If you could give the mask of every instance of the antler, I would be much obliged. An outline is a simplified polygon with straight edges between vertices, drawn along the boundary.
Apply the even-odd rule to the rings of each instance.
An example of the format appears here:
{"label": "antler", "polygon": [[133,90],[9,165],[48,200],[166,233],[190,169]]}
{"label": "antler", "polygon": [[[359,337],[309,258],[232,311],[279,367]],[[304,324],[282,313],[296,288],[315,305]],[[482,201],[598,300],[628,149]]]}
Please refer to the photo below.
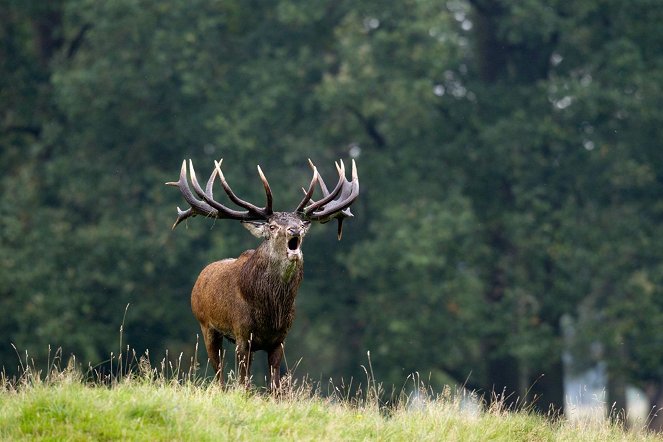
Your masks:
{"label": "antler", "polygon": [[[187,176],[186,159],[182,164],[179,180],[175,182],[169,182],[165,184],[178,187],[184,198],[191,207],[186,210],[182,210],[178,207],[178,216],[172,228],[174,229],[180,222],[192,216],[201,215],[208,217],[222,219],[232,219],[244,221],[257,220],[265,220],[273,213],[272,206],[272,193],[268,182],[258,165],[258,172],[264,187],[267,201],[265,207],[261,208],[256,206],[237,197],[228,184],[221,170],[222,161],[215,161],[215,167],[208,181],[204,191],[199,184],[192,163],[189,159],[189,166],[191,177],[191,183],[195,192],[202,200],[197,199],[193,194],[188,184]],[[241,211],[231,209],[213,199],[213,183],[218,174],[225,192],[234,203],[247,210]]]}
{"label": "antler", "polygon": [[[339,175],[339,179],[333,190],[330,193],[321,176],[318,173],[318,178],[323,196],[320,200],[316,201],[304,208],[302,213],[303,217],[311,221],[317,221],[323,223],[329,222],[333,219],[337,219],[338,223],[338,239],[340,240],[342,236],[342,223],[345,218],[354,216],[350,210],[350,205],[357,199],[359,192],[359,180],[356,165],[354,159],[352,161],[352,180],[348,181],[345,175],[345,167],[342,159],[340,163],[335,163]],[[317,169],[309,159],[310,166],[314,169],[314,177],[317,173]]]}
{"label": "antler", "polygon": [[[222,160],[215,162],[215,167],[208,180],[204,191],[199,183],[191,160],[189,160],[190,180],[193,187],[193,193],[189,186],[186,161],[184,159],[180,173],[179,180],[175,182],[169,182],[165,184],[178,187],[190,208],[183,210],[178,207],[178,216],[174,224],[173,229],[180,223],[189,217],[200,215],[213,218],[245,221],[266,220],[274,213],[272,207],[273,198],[270,186],[260,167],[257,168],[266,194],[266,207],[259,207],[238,197],[229,186],[221,169]],[[313,170],[313,175],[308,190],[304,191],[304,197],[295,210],[303,219],[325,223],[334,219],[338,220],[338,240],[342,235],[342,225],[344,218],[353,217],[349,206],[357,199],[359,192],[359,181],[355,161],[352,159],[352,180],[348,181],[345,174],[345,167],[343,161],[335,163],[339,177],[338,182],[330,193],[316,167],[309,158],[309,164]],[[229,208],[215,200],[213,196],[213,184],[218,175],[223,188],[231,201],[245,210],[236,210]],[[323,197],[317,201],[311,200],[315,187],[319,182]]]}
{"label": "antler", "polygon": [[317,169],[310,159],[308,159],[309,164],[313,170],[313,177],[310,183],[308,191],[304,191],[305,195],[300,203],[294,211],[300,214],[308,202],[310,201],[315,189],[315,186],[321,179],[317,170]]}

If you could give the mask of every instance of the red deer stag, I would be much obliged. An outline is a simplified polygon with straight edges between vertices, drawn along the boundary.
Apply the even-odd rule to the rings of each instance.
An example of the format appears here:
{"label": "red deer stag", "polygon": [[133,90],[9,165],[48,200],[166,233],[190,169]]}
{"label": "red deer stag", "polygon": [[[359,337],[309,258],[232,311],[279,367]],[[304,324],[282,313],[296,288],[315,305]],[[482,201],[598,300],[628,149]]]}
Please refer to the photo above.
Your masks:
{"label": "red deer stag", "polygon": [[[221,170],[221,162],[215,162],[215,167],[204,189],[199,184],[191,161],[189,159],[190,179],[197,198],[188,186],[186,159],[182,165],[178,182],[165,183],[177,187],[190,207],[182,211],[178,206],[178,216],[173,228],[189,217],[200,215],[211,218],[239,220],[254,236],[266,239],[254,250],[247,250],[237,258],[226,259],[209,264],[200,274],[192,290],[191,301],[193,313],[200,323],[208,355],[222,384],[222,341],[224,337],[236,345],[236,356],[239,369],[239,380],[247,386],[250,382],[250,368],[253,352],[263,350],[267,352],[271,387],[276,390],[280,384],[280,365],[283,354],[283,344],[295,316],[294,301],[303,276],[303,259],[301,245],[312,221],[323,223],[336,219],[338,223],[338,239],[341,239],[343,218],[353,216],[349,208],[359,194],[359,181],[354,159],[352,163],[352,181],[347,180],[343,163],[335,164],[340,178],[330,193],[312,162],[313,177],[303,199],[293,212],[273,212],[272,207],[272,191],[259,165],[258,172],[266,194],[266,207],[258,207],[239,198],[230,188]],[[230,209],[213,198],[213,186],[217,175],[228,198],[243,210]],[[323,196],[317,201],[311,200],[317,183]]]}

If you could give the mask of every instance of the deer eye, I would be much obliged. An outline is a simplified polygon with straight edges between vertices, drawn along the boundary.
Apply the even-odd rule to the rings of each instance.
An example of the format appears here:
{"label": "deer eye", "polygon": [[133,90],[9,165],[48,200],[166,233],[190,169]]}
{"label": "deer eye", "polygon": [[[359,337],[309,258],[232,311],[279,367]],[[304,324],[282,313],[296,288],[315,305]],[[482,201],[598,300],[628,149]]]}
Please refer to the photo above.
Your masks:
{"label": "deer eye", "polygon": [[270,225],[269,228],[272,231],[276,231],[274,230],[278,229],[278,226],[274,225]]}

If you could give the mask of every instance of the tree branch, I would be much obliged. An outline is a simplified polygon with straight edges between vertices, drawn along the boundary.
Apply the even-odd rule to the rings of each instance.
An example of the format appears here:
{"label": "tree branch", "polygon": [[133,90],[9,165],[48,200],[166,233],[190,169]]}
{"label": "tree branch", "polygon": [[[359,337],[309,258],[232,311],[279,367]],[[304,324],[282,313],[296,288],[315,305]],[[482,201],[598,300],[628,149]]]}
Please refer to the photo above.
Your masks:
{"label": "tree branch", "polygon": [[41,133],[42,129],[40,126],[22,125],[10,125],[6,127],[2,130],[6,133],[22,133],[31,135],[35,137],[39,137]]}
{"label": "tree branch", "polygon": [[69,45],[67,52],[67,59],[71,59],[76,54],[83,42],[86,33],[92,28],[92,24],[86,24],[81,27],[79,31]]}
{"label": "tree branch", "polygon": [[352,106],[348,105],[347,108],[360,122],[368,135],[373,141],[378,148],[384,148],[387,144],[384,136],[380,133],[376,127],[376,123],[372,118],[368,118],[363,115],[358,109]]}

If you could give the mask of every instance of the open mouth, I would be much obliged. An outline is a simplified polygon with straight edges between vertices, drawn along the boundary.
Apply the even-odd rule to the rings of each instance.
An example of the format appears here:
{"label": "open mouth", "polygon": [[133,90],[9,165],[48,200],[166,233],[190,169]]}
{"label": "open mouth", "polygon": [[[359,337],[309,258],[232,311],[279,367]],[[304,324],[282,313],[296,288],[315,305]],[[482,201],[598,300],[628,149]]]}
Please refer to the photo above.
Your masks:
{"label": "open mouth", "polygon": [[291,251],[295,251],[299,249],[300,243],[300,237],[294,237],[290,239],[289,239],[287,243],[288,249]]}

